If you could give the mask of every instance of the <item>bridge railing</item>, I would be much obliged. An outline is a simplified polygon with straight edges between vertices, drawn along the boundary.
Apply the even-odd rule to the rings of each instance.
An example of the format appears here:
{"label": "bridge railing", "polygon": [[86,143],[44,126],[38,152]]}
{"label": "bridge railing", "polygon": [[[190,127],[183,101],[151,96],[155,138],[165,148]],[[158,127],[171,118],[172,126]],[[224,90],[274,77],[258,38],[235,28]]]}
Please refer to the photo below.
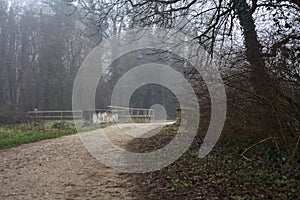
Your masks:
{"label": "bridge railing", "polygon": [[118,121],[121,122],[125,123],[128,122],[140,120],[143,121],[153,120],[155,116],[154,114],[154,110],[153,109],[149,109],[131,108],[133,109],[129,109],[125,110],[126,109],[118,110],[112,110],[112,112],[114,115],[118,115]]}
{"label": "bridge railing", "polygon": [[100,109],[90,110],[80,111],[82,110],[74,111],[32,111],[28,112],[28,116],[33,119],[38,120],[83,120],[93,124],[98,123],[111,123],[101,119],[101,114],[106,113],[111,113],[114,117],[114,122],[119,123],[126,123],[134,121],[148,121],[153,120],[155,116],[153,109],[131,108],[123,108],[119,107],[116,109],[109,107],[109,109]]}

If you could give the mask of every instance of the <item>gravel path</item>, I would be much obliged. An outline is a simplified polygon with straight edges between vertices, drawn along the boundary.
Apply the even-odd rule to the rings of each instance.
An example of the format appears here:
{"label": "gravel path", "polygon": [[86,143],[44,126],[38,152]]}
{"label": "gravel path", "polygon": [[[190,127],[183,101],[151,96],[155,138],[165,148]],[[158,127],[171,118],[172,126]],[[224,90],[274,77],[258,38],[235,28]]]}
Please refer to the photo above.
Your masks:
{"label": "gravel path", "polygon": [[[133,185],[130,179],[130,175],[116,172],[112,169],[105,166],[91,156],[83,145],[78,135],[72,135],[55,139],[43,141],[35,143],[27,144],[17,147],[0,151],[0,199],[99,199],[103,200],[110,199],[134,199],[134,193],[131,189]],[[110,139],[119,144],[124,145],[129,141],[128,137],[120,133],[118,137],[111,137]],[[115,128],[109,127],[104,130],[107,131]],[[135,132],[133,127],[131,131]],[[90,132],[93,134],[96,132]]]}

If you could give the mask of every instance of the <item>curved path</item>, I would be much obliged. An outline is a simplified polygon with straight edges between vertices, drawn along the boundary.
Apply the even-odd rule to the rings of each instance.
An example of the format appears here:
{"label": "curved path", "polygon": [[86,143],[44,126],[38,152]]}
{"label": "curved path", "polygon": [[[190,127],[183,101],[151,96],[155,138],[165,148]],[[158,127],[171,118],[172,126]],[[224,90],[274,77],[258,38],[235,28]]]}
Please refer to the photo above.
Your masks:
{"label": "curved path", "polygon": [[[24,145],[10,149],[0,150],[0,199],[99,199],[103,200],[110,199],[134,199],[134,191],[131,191],[132,183],[128,174],[119,173],[105,166],[91,156],[83,145],[78,135],[73,135]],[[114,134],[115,126],[102,129],[111,133],[111,140],[121,145],[126,145],[130,139],[122,134]],[[159,126],[167,125],[167,123],[162,123],[149,128],[144,129],[142,124],[134,126],[124,125],[131,133],[139,135],[137,129],[148,131]],[[84,134],[96,134],[94,131]]]}

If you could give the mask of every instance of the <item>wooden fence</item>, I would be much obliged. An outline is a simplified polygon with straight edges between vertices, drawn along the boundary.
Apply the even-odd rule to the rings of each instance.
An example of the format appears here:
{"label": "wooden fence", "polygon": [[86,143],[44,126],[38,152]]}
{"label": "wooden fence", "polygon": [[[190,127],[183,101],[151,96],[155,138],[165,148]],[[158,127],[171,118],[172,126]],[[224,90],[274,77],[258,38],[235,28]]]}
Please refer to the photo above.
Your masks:
{"label": "wooden fence", "polygon": [[28,116],[31,118],[38,120],[74,120],[79,120],[83,119],[83,111],[30,111],[29,113],[28,111]]}
{"label": "wooden fence", "polygon": [[81,110],[75,111],[36,111],[38,110],[28,112],[28,116],[32,119],[39,120],[83,120],[91,124],[112,123],[126,123],[134,121],[149,121],[155,119],[154,110],[152,109],[133,108],[129,108],[117,107],[110,106],[106,109]]}

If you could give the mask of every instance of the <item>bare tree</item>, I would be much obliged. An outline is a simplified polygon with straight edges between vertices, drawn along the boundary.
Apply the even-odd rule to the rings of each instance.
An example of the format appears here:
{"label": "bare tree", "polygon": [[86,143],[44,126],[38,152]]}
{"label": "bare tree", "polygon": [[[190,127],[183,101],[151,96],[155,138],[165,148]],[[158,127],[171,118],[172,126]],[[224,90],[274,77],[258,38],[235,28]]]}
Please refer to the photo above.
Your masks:
{"label": "bare tree", "polygon": [[[299,125],[299,100],[295,97],[299,89],[299,61],[300,23],[300,12],[299,1],[295,0],[205,0],[139,0],[93,1],[75,0],[67,2],[73,7],[82,10],[90,23],[97,27],[99,31],[114,29],[113,21],[123,30],[131,28],[152,26],[179,29],[188,34],[206,48],[213,56],[222,58],[221,66],[224,73],[230,97],[232,97],[229,102],[241,116],[240,120],[244,116],[244,124],[258,129],[263,127],[271,132],[281,132],[281,139],[285,137],[281,128],[292,122]],[[245,121],[253,119],[253,125]],[[193,77],[194,73],[190,71],[188,76]],[[114,21],[107,16],[115,16]]]}
{"label": "bare tree", "polygon": [[270,82],[267,71],[268,71],[262,51],[263,46],[258,35],[255,20],[257,13],[269,10],[276,12],[277,18],[283,12],[299,16],[296,11],[300,11],[299,2],[295,0],[279,1],[274,1],[254,0],[250,1],[242,0],[209,0],[203,1],[191,0],[187,1],[177,0],[168,1],[162,0],[142,1],[126,0],[110,1],[84,1],[78,0],[76,5],[80,5],[85,11],[87,16],[94,15],[90,19],[92,23],[98,26],[100,31],[103,24],[107,23],[108,15],[114,15],[119,23],[121,19],[130,22],[128,25],[145,26],[157,25],[163,27],[176,27],[183,16],[187,18],[186,24],[180,25],[182,29],[186,27],[193,31],[193,36],[198,39],[200,43],[204,44],[213,53],[216,43],[220,43],[232,40],[234,31],[241,27],[245,50],[246,59],[250,63],[252,74],[252,82],[256,93],[262,96],[271,97],[269,84]]}

